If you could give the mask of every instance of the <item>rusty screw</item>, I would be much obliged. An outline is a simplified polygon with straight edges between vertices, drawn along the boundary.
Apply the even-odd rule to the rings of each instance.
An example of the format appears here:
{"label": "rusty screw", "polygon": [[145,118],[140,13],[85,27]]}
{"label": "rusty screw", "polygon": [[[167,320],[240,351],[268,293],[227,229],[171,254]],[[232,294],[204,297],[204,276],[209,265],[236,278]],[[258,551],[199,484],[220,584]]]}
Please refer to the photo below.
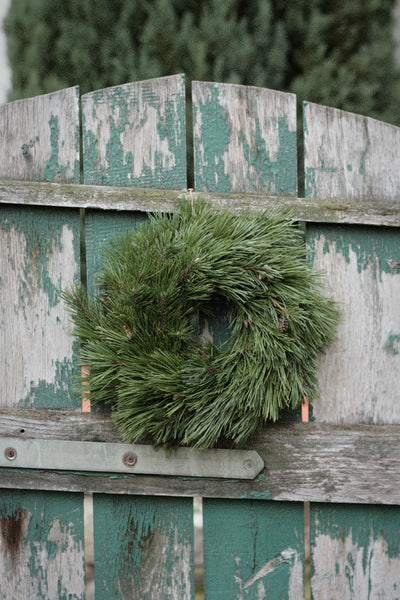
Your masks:
{"label": "rusty screw", "polygon": [[17,451],[13,448],[11,447],[9,447],[5,449],[4,453],[6,458],[11,461],[15,459],[17,455]]}
{"label": "rusty screw", "polygon": [[124,454],[122,460],[123,462],[126,466],[131,467],[135,466],[135,465],[137,461],[137,455],[132,452],[128,452]]}

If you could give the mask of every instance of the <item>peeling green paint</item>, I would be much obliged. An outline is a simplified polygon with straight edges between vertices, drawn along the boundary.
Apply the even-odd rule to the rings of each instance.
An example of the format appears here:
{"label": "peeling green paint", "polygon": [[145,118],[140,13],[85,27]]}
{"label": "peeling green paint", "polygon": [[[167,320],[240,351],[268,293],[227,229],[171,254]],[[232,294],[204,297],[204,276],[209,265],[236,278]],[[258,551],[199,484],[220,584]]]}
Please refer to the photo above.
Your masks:
{"label": "peeling green paint", "polygon": [[[358,600],[360,593],[367,588],[368,595],[363,596],[372,600],[371,592],[373,583],[372,562],[379,565],[383,564],[383,558],[398,560],[400,547],[399,541],[400,523],[400,515],[396,506],[340,505],[312,504],[310,517],[311,557],[312,577],[332,579],[334,575],[338,590],[344,591],[346,586],[346,598]],[[325,560],[324,565],[324,573],[318,572],[318,564],[319,555],[315,556],[314,552],[319,553],[319,542],[322,537],[331,540],[330,550],[324,542],[325,553],[341,557],[333,564]],[[343,554],[343,549],[347,547],[347,555]],[[328,568],[333,568],[334,573],[329,573]]]}
{"label": "peeling green paint", "polygon": [[193,106],[194,124],[199,117],[202,123],[201,138],[194,137],[194,150],[195,184],[196,190],[215,192],[230,192],[230,186],[229,174],[225,172],[225,167],[223,155],[227,151],[230,139],[230,133],[228,119],[223,110],[220,103],[218,86],[213,85],[209,87],[208,97],[205,102],[199,101],[198,106],[194,102]]}
{"label": "peeling green paint", "polygon": [[[9,571],[3,571],[0,580],[0,598],[12,598],[11,594],[19,593],[21,597],[33,597],[45,600],[54,600],[54,590],[58,591],[57,597],[72,600],[84,600],[84,565],[83,550],[84,542],[83,495],[64,493],[2,490],[0,501],[0,520],[3,525],[0,529],[0,535],[9,532],[2,540],[3,558],[1,562],[0,573],[8,564]],[[11,565],[7,560],[7,556],[12,559]]]}
{"label": "peeling green paint", "polygon": [[[85,182],[90,184],[111,185],[126,187],[134,186],[143,188],[156,187],[160,189],[177,189],[186,187],[185,98],[183,82],[166,100],[161,100],[157,82],[151,80],[140,83],[141,89],[137,91],[135,84],[118,86],[107,90],[100,90],[84,97],[82,121],[83,129],[83,161]],[[86,114],[85,103],[91,108],[91,120],[96,121],[98,107],[108,103],[110,113],[109,118],[103,122],[99,119],[101,126],[94,132],[90,130],[88,115]],[[128,131],[132,140],[132,135],[141,140],[141,152],[137,152],[138,147],[127,147],[123,138]],[[143,131],[147,127],[157,132],[157,137],[151,146],[150,140],[143,139]],[[137,154],[141,156],[142,164],[135,164]],[[104,156],[99,156],[104,143]]]}
{"label": "peeling green paint", "polygon": [[[266,141],[262,136],[258,117],[255,117],[255,123],[256,133],[255,137],[256,141],[256,149],[252,151],[242,132],[242,142],[244,150],[244,154],[248,165],[248,176],[250,179],[250,168],[254,168],[264,188],[274,195],[297,195],[297,140],[296,131],[290,131],[285,117],[278,117],[277,122],[278,126],[279,148],[275,159],[271,159],[269,151],[266,151]],[[256,185],[254,192],[258,191],[260,185]]]}
{"label": "peeling green paint", "polygon": [[306,167],[305,172],[305,194],[306,198],[317,198],[316,188],[315,173],[315,168],[311,167]]}
{"label": "peeling green paint", "polygon": [[359,174],[362,175],[364,174],[365,162],[365,158],[369,148],[368,149],[368,145],[366,145],[366,146],[363,152],[362,152],[359,169]]}
{"label": "peeling green paint", "polygon": [[53,280],[49,272],[49,262],[54,253],[63,251],[62,240],[64,227],[72,230],[74,258],[76,266],[76,281],[78,281],[80,256],[79,239],[79,215],[78,211],[38,207],[31,208],[27,207],[8,206],[7,211],[0,220],[0,230],[7,232],[15,231],[20,234],[24,246],[23,258],[23,272],[19,282],[20,286],[19,291],[22,304],[32,302],[38,286],[47,294],[50,308],[56,306],[59,302],[62,289],[62,272],[59,273],[57,281]]}
{"label": "peeling green paint", "polygon": [[64,359],[63,361],[55,361],[55,377],[54,382],[50,383],[44,380],[37,382],[30,382],[30,391],[27,397],[19,402],[19,407],[24,408],[55,409],[63,409],[75,406],[79,407],[81,403],[80,394],[72,392],[73,385],[73,381],[78,378],[80,371],[78,364],[79,342],[74,342],[73,360]]}
{"label": "peeling green paint", "polygon": [[316,245],[322,238],[324,240],[323,253],[329,253],[332,247],[345,258],[346,262],[350,263],[352,253],[356,256],[358,273],[372,267],[374,277],[381,279],[383,273],[394,275],[392,266],[393,260],[400,256],[400,238],[396,229],[392,228],[381,228],[373,226],[369,227],[363,226],[317,225],[309,224],[307,228],[307,244],[312,255],[315,251]]}
{"label": "peeling green paint", "polygon": [[394,356],[399,354],[400,352],[400,333],[394,334],[394,333],[389,335],[385,348],[387,353]]}
{"label": "peeling green paint", "polygon": [[337,168],[331,167],[327,167],[324,160],[321,160],[321,172],[332,173],[333,173],[337,172]]}
{"label": "peeling green paint", "polygon": [[46,181],[51,182],[53,181],[56,175],[60,173],[65,180],[65,166],[61,166],[59,163],[59,130],[58,117],[51,115],[49,122],[50,131],[50,135],[51,153],[50,157],[44,171]]}

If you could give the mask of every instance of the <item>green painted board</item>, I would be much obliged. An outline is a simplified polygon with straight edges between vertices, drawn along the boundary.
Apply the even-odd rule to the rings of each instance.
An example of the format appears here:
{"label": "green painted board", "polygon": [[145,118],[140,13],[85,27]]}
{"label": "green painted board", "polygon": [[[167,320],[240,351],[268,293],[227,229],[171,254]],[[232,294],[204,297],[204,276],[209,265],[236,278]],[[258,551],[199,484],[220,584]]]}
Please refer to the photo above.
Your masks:
{"label": "green painted board", "polygon": [[257,500],[225,500],[203,499],[204,571],[206,600],[252,600],[298,600],[304,596],[303,570],[304,558],[304,538],[303,505],[299,503],[272,502]]}
{"label": "green painted board", "polygon": [[116,495],[95,495],[93,499],[94,511],[95,582],[96,600],[190,600],[194,599],[193,517],[193,502],[191,498],[141,497],[127,497]]}
{"label": "green painted board", "polygon": [[295,95],[261,88],[237,85],[202,82],[193,82],[192,90],[193,102],[195,188],[198,191],[217,192],[244,192],[275,195],[297,195],[296,101]]}
{"label": "green painted board", "polygon": [[147,188],[180,189],[186,187],[186,145],[185,122],[185,83],[183,75],[175,75],[102,89],[82,96],[83,162],[84,180],[87,184],[110,185]]}
{"label": "green painted board", "polygon": [[313,600],[400,600],[400,512],[399,507],[392,506],[346,505],[324,505],[316,504],[311,507],[311,537],[312,541],[311,566],[311,587]]}
{"label": "green painted board", "polygon": [[73,494],[46,492],[14,491],[0,490],[0,600],[62,600],[85,600],[85,575],[83,551],[83,503],[81,494]]}
{"label": "green painted board", "polygon": [[0,313],[0,363],[1,367],[0,388],[0,405],[9,407],[68,408],[78,405],[79,401],[73,390],[73,377],[76,372],[76,343],[71,335],[71,320],[60,297],[61,291],[79,279],[80,266],[79,245],[79,210],[3,205],[0,209],[0,288],[1,292]]}
{"label": "green painted board", "polygon": [[96,291],[96,278],[101,266],[102,248],[107,246],[111,238],[124,234],[128,230],[135,229],[139,223],[144,222],[147,218],[145,213],[122,211],[109,211],[87,210],[85,218],[86,226],[86,253],[87,275],[87,288],[89,293],[92,294]]}

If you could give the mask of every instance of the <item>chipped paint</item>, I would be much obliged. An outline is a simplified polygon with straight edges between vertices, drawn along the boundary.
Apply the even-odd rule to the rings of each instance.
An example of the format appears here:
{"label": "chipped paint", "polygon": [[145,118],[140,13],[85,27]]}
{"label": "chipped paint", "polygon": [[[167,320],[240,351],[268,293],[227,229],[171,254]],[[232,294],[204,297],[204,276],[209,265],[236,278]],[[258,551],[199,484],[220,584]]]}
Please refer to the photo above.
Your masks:
{"label": "chipped paint", "polygon": [[342,310],[342,317],[338,327],[336,339],[319,358],[318,378],[320,394],[313,404],[314,415],[317,421],[334,422],[391,424],[400,422],[400,390],[398,379],[400,355],[396,353],[396,335],[400,328],[400,313],[397,309],[400,292],[400,274],[390,269],[389,258],[400,256],[400,239],[396,231],[388,228],[362,227],[318,226],[307,226],[307,242],[312,254],[313,269],[325,271],[327,284],[326,293],[338,302]]}
{"label": "chipped paint", "polygon": [[[1,404],[7,406],[32,406],[36,401],[40,407],[67,407],[73,402],[72,379],[77,348],[70,333],[71,327],[70,317],[60,299],[60,292],[79,278],[79,212],[48,209],[10,208],[3,212],[0,228],[0,252],[3,259],[0,266],[0,289],[11,299],[0,306],[1,341],[0,348],[0,361],[6,374],[2,379]],[[13,354],[8,350],[13,347]]]}
{"label": "chipped paint", "polygon": [[84,600],[83,518],[83,504],[82,495],[32,492],[15,492],[2,490],[0,504],[0,518],[4,526],[0,535],[0,598],[7,600],[23,598],[39,598],[45,600],[54,600],[54,598],[67,598],[71,600]]}
{"label": "chipped paint", "polygon": [[85,182],[91,184],[163,188],[170,189],[186,187],[185,110],[184,80],[181,75],[112,87],[82,96],[82,115],[84,156],[83,165]]}
{"label": "chipped paint", "polygon": [[388,337],[387,343],[386,345],[386,349],[388,353],[393,355],[394,356],[399,354],[400,352],[400,333],[395,334],[391,333]]}
{"label": "chipped paint", "polygon": [[317,505],[316,511],[311,513],[311,548],[312,552],[311,559],[312,570],[311,577],[311,587],[314,598],[328,598],[340,600],[350,600],[384,598],[398,599],[400,595],[400,576],[399,539],[400,523],[398,509],[394,507],[384,507],[324,505]]}
{"label": "chipped paint", "polygon": [[263,89],[227,84],[215,84],[194,82],[193,88],[195,174],[196,190],[213,192],[234,192],[267,193],[279,195],[296,195],[297,191],[296,103],[294,95]]}
{"label": "chipped paint", "polygon": [[79,87],[73,87],[54,93],[8,103],[0,107],[0,138],[8,142],[0,146],[0,178],[29,181],[74,182],[78,183],[80,179],[80,143],[79,120]]}

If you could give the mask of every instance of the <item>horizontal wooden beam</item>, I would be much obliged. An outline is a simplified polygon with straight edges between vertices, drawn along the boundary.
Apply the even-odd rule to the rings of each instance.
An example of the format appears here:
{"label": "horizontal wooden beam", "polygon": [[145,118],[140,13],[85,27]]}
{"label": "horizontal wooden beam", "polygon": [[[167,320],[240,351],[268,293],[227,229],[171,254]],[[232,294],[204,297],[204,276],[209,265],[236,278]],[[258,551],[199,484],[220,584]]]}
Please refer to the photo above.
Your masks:
{"label": "horizontal wooden beam", "polygon": [[300,221],[349,224],[380,225],[400,227],[400,202],[373,198],[369,201],[363,201],[332,199],[328,200],[246,194],[221,194],[199,193],[189,190],[171,190],[128,188],[119,187],[53,183],[0,181],[0,204],[34,205],[65,208],[80,208],[106,210],[152,212],[162,211],[167,212],[175,210],[184,197],[194,200],[201,198],[211,201],[217,206],[224,208],[229,207],[239,211],[250,210],[262,210],[270,206],[279,206],[286,207],[294,217]]}
{"label": "horizontal wooden beam", "polygon": [[[248,449],[256,450],[264,461],[264,470],[252,482],[236,479],[222,480],[207,478],[124,474],[91,473],[80,471],[44,470],[1,468],[0,486],[4,488],[94,492],[100,493],[238,498],[285,501],[298,501],[379,504],[400,504],[400,425],[334,425],[292,422],[278,423],[265,427]],[[103,414],[70,412],[2,409],[0,413],[0,437],[16,437],[26,439],[74,440],[118,443],[122,441],[109,417]]]}

